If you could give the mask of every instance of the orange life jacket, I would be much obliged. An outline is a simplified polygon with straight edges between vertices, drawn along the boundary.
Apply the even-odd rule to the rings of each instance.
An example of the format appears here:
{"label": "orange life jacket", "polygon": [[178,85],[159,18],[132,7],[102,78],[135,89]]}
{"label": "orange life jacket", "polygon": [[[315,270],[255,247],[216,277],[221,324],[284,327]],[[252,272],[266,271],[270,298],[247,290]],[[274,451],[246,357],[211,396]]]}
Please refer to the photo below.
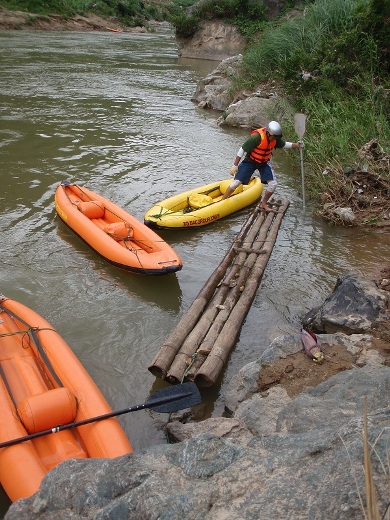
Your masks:
{"label": "orange life jacket", "polygon": [[255,162],[262,163],[267,162],[271,158],[272,154],[272,150],[276,145],[276,139],[274,138],[268,139],[266,132],[266,127],[258,129],[252,131],[251,134],[258,133],[260,136],[260,141],[259,145],[254,148],[250,154],[249,158]]}

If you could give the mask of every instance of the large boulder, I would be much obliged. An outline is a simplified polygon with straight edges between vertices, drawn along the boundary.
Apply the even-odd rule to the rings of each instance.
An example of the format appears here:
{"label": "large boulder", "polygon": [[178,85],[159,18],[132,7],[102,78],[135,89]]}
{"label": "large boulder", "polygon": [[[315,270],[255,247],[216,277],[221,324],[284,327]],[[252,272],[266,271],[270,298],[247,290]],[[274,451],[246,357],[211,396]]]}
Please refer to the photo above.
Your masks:
{"label": "large boulder", "polygon": [[225,59],[217,66],[213,72],[207,75],[204,79],[199,81],[196,90],[192,99],[200,108],[207,108],[222,111],[226,109],[233,100],[230,90],[233,79],[240,69],[242,62],[242,54]]}
{"label": "large boulder", "polygon": [[[364,469],[364,397],[368,404],[368,443],[372,446],[370,462],[375,481],[375,492],[379,510],[383,514],[388,504],[388,478],[385,470],[390,439],[390,410],[387,402],[390,389],[390,368],[369,366],[339,373],[331,379],[287,402],[277,411],[276,430],[237,439],[220,437],[210,433],[203,433],[177,444],[159,446],[111,460],[69,460],[58,466],[44,478],[39,491],[33,497],[13,503],[4,520],[71,520],[80,518],[98,520],[113,518],[117,520],[192,520],[239,519],[268,520],[272,518],[293,518],[299,520],[314,518],[353,520],[364,520],[366,488]],[[263,424],[269,418],[263,416]]]}
{"label": "large boulder", "polygon": [[286,112],[286,108],[287,102],[275,96],[269,97],[260,97],[254,96],[250,96],[235,103],[233,103],[224,111],[223,115],[218,118],[217,123],[222,126],[224,125],[237,127],[250,128],[258,128],[266,125],[271,120],[283,121],[283,117]]}
{"label": "large boulder", "polygon": [[272,82],[257,88],[254,92],[250,91],[243,91],[233,96],[233,85],[235,80],[241,73],[243,56],[239,54],[225,59],[209,74],[204,79],[199,81],[192,99],[200,108],[210,109],[222,112],[217,119],[217,124],[229,126],[248,128],[258,128],[264,126],[271,120],[277,120],[282,122],[286,118],[292,120],[293,108],[288,101],[280,92],[276,84]]}
{"label": "large boulder", "polygon": [[325,301],[322,305],[314,309],[305,315],[303,319],[303,324],[307,327],[323,333],[332,333],[337,331],[341,331],[347,334],[368,332],[377,327],[383,322],[388,320],[389,293],[378,287],[375,282],[352,274],[348,274],[338,278],[334,291]]}

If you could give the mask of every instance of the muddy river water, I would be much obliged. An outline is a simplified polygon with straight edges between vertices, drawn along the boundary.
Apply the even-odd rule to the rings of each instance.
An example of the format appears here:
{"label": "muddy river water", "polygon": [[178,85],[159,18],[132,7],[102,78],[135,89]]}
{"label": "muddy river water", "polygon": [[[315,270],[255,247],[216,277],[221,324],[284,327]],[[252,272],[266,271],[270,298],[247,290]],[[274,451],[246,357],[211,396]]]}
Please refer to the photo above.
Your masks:
{"label": "muddy river water", "polygon": [[[148,34],[125,33],[57,33],[33,31],[0,31],[0,158],[1,170],[0,213],[1,249],[0,292],[29,306],[47,319],[70,345],[115,410],[144,402],[150,393],[165,385],[150,374],[147,366],[216,267],[248,215],[250,208],[203,228],[159,233],[183,257],[183,271],[164,277],[143,277],[111,268],[58,219],[54,209],[54,190],[63,179],[73,180],[113,200],[140,220],[154,203],[177,192],[228,177],[229,168],[248,131],[222,128],[215,124],[218,114],[200,110],[191,101],[197,82],[217,66],[217,62],[179,59],[173,34],[167,31]],[[277,335],[299,331],[300,316],[323,301],[333,289],[339,275],[352,271],[368,276],[388,260],[389,234],[365,234],[362,230],[334,227],[313,216],[309,201],[304,212],[300,196],[299,155],[293,151],[277,151],[274,161],[278,174],[278,194],[291,200],[259,289],[218,385],[202,390],[207,416],[220,416],[223,411],[223,389],[242,366],[256,359]],[[166,441],[161,424],[168,418],[149,411],[142,411],[119,418],[136,450]]]}

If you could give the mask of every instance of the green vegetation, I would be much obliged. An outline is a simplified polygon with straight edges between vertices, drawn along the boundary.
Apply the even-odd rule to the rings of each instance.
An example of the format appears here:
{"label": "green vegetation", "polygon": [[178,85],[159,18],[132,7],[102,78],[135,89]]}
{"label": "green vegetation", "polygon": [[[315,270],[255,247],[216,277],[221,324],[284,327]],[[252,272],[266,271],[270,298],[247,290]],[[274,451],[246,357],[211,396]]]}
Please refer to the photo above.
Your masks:
{"label": "green vegetation", "polygon": [[181,8],[175,10],[174,14],[169,19],[175,28],[177,37],[190,38],[200,28],[203,20],[208,20],[219,19],[236,26],[249,40],[252,35],[257,33],[264,26],[266,9],[262,1],[256,0],[204,0],[201,2],[189,2],[195,5],[190,11],[181,4]]}
{"label": "green vegetation", "polygon": [[[92,12],[104,18],[112,17],[116,17],[125,25],[132,27],[139,25],[147,25],[148,20],[164,21],[169,19],[174,13],[178,12],[179,6],[185,4],[185,1],[179,4],[179,0],[175,0],[172,2],[162,2],[151,0],[44,0],[2,0],[1,5],[10,10],[17,10],[26,11],[40,15],[46,15],[55,14],[64,16],[65,18],[77,15],[83,15],[88,12]],[[186,2],[190,5],[194,2]]]}

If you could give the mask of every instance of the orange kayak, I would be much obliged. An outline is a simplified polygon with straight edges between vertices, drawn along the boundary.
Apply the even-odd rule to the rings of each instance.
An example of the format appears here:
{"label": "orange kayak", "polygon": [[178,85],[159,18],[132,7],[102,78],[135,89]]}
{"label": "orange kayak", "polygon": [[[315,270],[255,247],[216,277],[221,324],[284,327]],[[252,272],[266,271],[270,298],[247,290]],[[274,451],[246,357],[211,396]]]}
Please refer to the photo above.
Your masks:
{"label": "orange kayak", "polygon": [[[20,303],[0,295],[0,444],[48,430],[60,425],[69,424],[113,412],[107,402],[71,349],[47,321],[32,310]],[[16,444],[0,448],[0,482],[12,502],[36,493],[45,474],[64,460],[72,458],[111,458],[131,453],[132,447],[117,419],[110,418],[35,438]]]}
{"label": "orange kayak", "polygon": [[55,191],[55,207],[59,217],[91,247],[109,263],[119,268],[140,274],[159,275],[173,273],[182,269],[182,261],[172,248],[160,237],[143,223],[109,200],[85,188],[64,180]]}

